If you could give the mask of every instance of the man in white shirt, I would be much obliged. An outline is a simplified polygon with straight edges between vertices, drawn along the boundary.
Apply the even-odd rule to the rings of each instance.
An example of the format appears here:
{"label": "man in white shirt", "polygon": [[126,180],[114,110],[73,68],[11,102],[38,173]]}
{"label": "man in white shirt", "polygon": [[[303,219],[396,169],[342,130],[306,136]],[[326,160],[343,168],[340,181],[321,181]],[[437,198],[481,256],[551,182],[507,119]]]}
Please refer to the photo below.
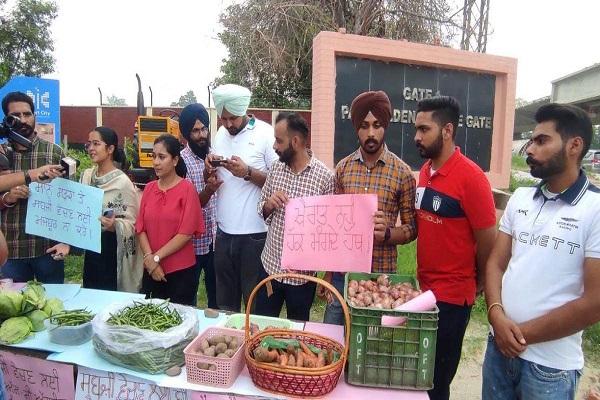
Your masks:
{"label": "man in white shirt", "polygon": [[271,165],[278,157],[273,148],[274,138],[273,126],[246,113],[251,97],[251,91],[238,85],[227,84],[215,88],[212,94],[221,124],[213,143],[213,152],[205,158],[205,172],[208,176],[216,174],[219,180],[223,182],[217,191],[217,231],[215,245],[214,263],[217,287],[217,305],[222,309],[240,312],[242,296],[246,303],[251,292],[258,282],[263,270],[261,255],[265,244],[267,228],[264,221],[255,211],[261,195],[261,189],[265,182],[267,173]]}
{"label": "man in white shirt", "polygon": [[538,186],[520,188],[513,194],[502,217],[496,242],[487,263],[485,289],[489,321],[494,331],[489,338],[483,368],[483,382],[482,395],[483,400],[526,399],[574,399],[584,360],[581,346],[582,330],[600,320],[600,190],[590,183],[581,167],[581,161],[590,146],[592,135],[591,121],[585,112],[578,107],[553,103],[541,107],[536,113],[536,124],[527,153],[527,161],[533,176],[543,179]]}

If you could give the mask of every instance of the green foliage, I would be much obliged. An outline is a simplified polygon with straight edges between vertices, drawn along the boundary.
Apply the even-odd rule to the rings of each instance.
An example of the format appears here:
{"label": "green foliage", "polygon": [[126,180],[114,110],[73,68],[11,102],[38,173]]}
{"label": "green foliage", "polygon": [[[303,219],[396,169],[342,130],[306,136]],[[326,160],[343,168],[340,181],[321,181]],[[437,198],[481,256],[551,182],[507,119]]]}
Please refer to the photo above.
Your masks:
{"label": "green foliage", "polygon": [[526,158],[517,154],[513,154],[512,157],[511,164],[512,170],[516,170],[529,172],[530,169],[526,162]]}
{"label": "green foliage", "polygon": [[228,58],[223,61],[221,69],[222,75],[212,84],[236,83],[250,88],[253,93],[251,107],[310,108],[312,85],[312,40],[320,31],[336,31],[342,27],[349,33],[426,43],[447,43],[451,37],[448,0],[396,0],[390,1],[366,0],[361,2],[334,0],[309,0],[298,2],[286,0],[250,0],[230,5],[219,17],[224,29],[218,36],[229,52]]}
{"label": "green foliage", "polygon": [[113,95],[107,97],[107,100],[106,105],[111,106],[126,106],[126,100],[123,98],[117,97],[117,96],[113,94]]}
{"label": "green foliage", "polygon": [[9,79],[16,75],[35,76],[40,76],[54,71],[54,58],[52,54],[54,46],[50,31],[51,25],[57,14],[57,7],[54,1],[42,0],[17,0],[11,9],[6,9],[6,0],[0,0],[0,87],[4,86]]}
{"label": "green foliage", "polygon": [[193,91],[194,90],[190,90],[181,96],[177,102],[173,102],[169,105],[172,107],[184,107],[190,104],[192,104],[197,103],[197,99]]}
{"label": "green foliage", "polygon": [[81,150],[71,149],[67,149],[67,155],[75,159],[79,160],[80,164],[76,172],[76,180],[79,181],[80,175],[84,170],[92,167],[93,163],[90,158],[87,152]]}
{"label": "green foliage", "polygon": [[522,187],[529,187],[537,185],[537,181],[533,179],[524,179],[516,177],[514,174],[511,174],[510,182],[509,186],[509,190],[512,194],[517,188]]}

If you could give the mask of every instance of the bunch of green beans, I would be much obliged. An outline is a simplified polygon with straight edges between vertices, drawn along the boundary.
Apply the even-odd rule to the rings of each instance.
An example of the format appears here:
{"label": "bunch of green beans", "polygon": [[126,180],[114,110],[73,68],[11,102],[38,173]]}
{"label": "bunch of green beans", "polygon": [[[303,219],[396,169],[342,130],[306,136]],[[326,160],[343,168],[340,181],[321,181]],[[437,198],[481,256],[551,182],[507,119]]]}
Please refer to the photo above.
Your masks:
{"label": "bunch of green beans", "polygon": [[52,324],[59,326],[76,326],[81,325],[90,321],[94,318],[94,314],[86,309],[76,309],[72,310],[65,310],[51,316],[49,319]]}
{"label": "bunch of green beans", "polygon": [[125,307],[115,314],[110,314],[110,318],[106,322],[111,325],[125,325],[132,326],[137,328],[151,330],[157,332],[163,332],[173,327],[180,325],[183,321],[181,316],[177,310],[170,306],[168,300],[159,304],[151,303],[143,303],[134,301],[133,305]]}

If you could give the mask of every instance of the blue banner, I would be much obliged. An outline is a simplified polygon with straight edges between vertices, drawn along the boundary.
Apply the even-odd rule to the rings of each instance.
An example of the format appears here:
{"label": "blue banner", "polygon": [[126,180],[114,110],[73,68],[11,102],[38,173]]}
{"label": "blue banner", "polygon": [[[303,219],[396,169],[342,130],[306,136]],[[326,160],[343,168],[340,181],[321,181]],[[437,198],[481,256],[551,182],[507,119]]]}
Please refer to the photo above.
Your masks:
{"label": "blue banner", "polygon": [[99,220],[102,210],[103,190],[98,188],[61,178],[57,178],[48,183],[33,183],[29,184],[30,194],[28,200],[26,220],[26,233],[44,237],[81,248],[101,253],[101,225]]}
{"label": "blue banner", "polygon": [[[12,78],[7,84],[0,89],[0,99],[10,92],[17,91],[25,93],[31,97],[35,106],[36,124],[36,130],[39,137],[50,142],[60,144],[60,110],[59,81],[55,80],[21,76],[17,76]],[[5,116],[0,108],[0,118]]]}

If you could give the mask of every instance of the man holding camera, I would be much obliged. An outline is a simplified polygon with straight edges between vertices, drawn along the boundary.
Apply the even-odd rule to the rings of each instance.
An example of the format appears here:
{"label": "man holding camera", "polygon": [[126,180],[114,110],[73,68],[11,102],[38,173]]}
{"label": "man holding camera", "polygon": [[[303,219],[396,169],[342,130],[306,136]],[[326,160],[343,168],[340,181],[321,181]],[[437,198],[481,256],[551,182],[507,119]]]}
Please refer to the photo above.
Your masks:
{"label": "man holding camera", "polygon": [[[41,237],[25,234],[27,202],[29,195],[28,185],[31,181],[52,178],[59,176],[60,161],[64,156],[62,149],[58,146],[38,138],[35,131],[35,109],[32,99],[23,92],[10,92],[2,99],[2,110],[6,116],[17,117],[22,124],[15,132],[31,141],[31,149],[10,139],[13,151],[9,152],[5,144],[3,149],[9,160],[9,170],[24,176],[24,185],[18,185],[0,194],[1,229],[6,237],[9,258],[1,270],[2,276],[20,282],[36,279],[44,283],[64,283],[64,258],[69,248]],[[12,176],[8,175],[1,180]]]}
{"label": "man holding camera", "polygon": [[256,208],[261,196],[261,189],[265,182],[267,173],[272,163],[279,158],[272,147],[275,141],[273,126],[246,113],[251,97],[251,92],[246,88],[237,85],[227,84],[213,89],[213,99],[222,125],[216,134],[213,146],[213,153],[206,156],[205,173],[207,177],[216,175],[222,183],[217,192],[217,227],[214,260],[217,289],[217,305],[222,309],[239,312],[241,307],[241,297],[246,303],[252,290],[258,282],[263,270],[261,255],[265,244],[267,228],[263,219],[258,215]]}

